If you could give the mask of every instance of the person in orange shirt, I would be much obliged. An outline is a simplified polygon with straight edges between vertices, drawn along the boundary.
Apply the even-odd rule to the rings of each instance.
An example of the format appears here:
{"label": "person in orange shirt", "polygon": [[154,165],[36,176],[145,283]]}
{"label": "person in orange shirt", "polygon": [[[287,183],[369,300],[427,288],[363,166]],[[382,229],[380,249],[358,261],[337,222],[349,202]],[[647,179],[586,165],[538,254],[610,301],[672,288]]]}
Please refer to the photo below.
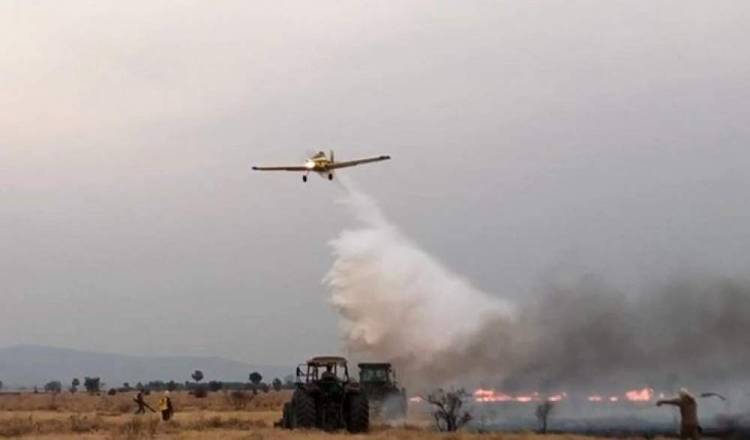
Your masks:
{"label": "person in orange shirt", "polygon": [[162,420],[166,421],[170,420],[174,412],[174,408],[171,400],[169,391],[165,391],[163,396],[159,402],[159,409],[162,416]]}

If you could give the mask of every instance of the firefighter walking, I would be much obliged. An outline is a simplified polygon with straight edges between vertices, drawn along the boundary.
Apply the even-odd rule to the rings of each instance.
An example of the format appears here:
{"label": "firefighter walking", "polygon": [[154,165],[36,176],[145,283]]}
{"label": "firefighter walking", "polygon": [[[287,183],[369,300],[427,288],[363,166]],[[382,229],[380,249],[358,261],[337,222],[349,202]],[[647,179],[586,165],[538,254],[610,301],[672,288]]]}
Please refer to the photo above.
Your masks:
{"label": "firefighter walking", "polygon": [[138,408],[136,409],[135,414],[145,414],[145,409],[149,409],[150,411],[155,413],[156,411],[148,405],[145,401],[144,396],[142,391],[139,391],[133,401],[137,404]]}

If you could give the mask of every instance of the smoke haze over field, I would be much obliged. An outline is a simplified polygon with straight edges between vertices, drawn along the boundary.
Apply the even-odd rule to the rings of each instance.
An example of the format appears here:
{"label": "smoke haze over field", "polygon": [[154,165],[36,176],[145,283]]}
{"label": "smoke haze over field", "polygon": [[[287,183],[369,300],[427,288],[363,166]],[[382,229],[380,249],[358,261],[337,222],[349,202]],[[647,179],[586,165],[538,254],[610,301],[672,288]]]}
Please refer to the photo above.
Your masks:
{"label": "smoke haze over field", "polygon": [[331,301],[342,317],[346,346],[352,351],[368,358],[392,360],[414,385],[441,384],[458,381],[500,385],[506,389],[555,391],[575,389],[603,390],[647,385],[662,390],[673,390],[677,384],[723,385],[750,378],[747,366],[750,356],[746,335],[750,333],[750,283],[708,277],[683,279],[630,296],[593,277],[550,284],[514,308],[499,295],[487,295],[439,263],[388,221],[373,199],[351,188],[345,203],[361,223],[361,228],[343,231],[332,243],[336,260],[326,280],[332,292]]}
{"label": "smoke haze over field", "polygon": [[[750,358],[750,350],[745,337],[750,329],[750,285],[747,281],[720,279],[708,276],[703,278],[686,277],[630,295],[593,278],[587,279],[568,285],[553,285],[541,291],[535,303],[524,308],[521,324],[514,333],[523,335],[521,351],[512,356],[494,357],[497,365],[508,364],[507,383],[514,387],[540,386],[544,389],[554,389],[562,385],[591,388],[651,386],[663,390],[674,390],[676,385],[695,385],[722,386],[750,379],[746,366]],[[480,353],[484,352],[480,341],[473,348]]]}
{"label": "smoke haze over field", "polygon": [[[341,351],[338,313],[327,303],[329,291],[320,281],[334,262],[327,244],[351,219],[336,203],[340,189],[316,176],[304,185],[294,173],[253,173],[251,165],[295,165],[305,160],[308,150],[335,150],[338,160],[390,153],[394,160],[340,171],[340,177],[354,177],[388,214],[383,228],[369,216],[361,231],[353,230],[338,240],[340,282],[381,282],[389,289],[405,284],[409,289],[371,298],[345,285],[338,287],[342,310],[353,318],[349,341],[436,369],[435,377],[449,377],[457,359],[446,345],[489,358],[497,374],[522,383],[543,376],[582,375],[542,362],[564,348],[539,330],[571,331],[584,354],[591,338],[582,328],[594,321],[559,323],[541,298],[555,293],[563,313],[574,316],[573,305],[604,315],[621,303],[651,330],[663,317],[641,303],[660,300],[682,278],[696,293],[688,304],[731,296],[702,273],[736,281],[750,273],[750,123],[750,1],[630,0],[426,1],[255,0],[174,1],[3,0],[0,9],[0,207],[0,347],[27,344],[136,355],[218,356],[255,364],[294,365],[312,355]],[[356,315],[363,300],[382,307],[374,317],[410,319],[439,335],[417,335],[417,329],[393,329]],[[607,340],[644,336],[625,321],[600,337]],[[369,272],[346,275],[345,266],[373,251],[382,253],[365,264]],[[488,323],[497,314],[523,332],[523,341]],[[417,304],[405,312],[377,301],[404,297]],[[585,372],[606,361],[580,358],[567,362]],[[431,353],[430,359],[414,359],[417,348]],[[399,348],[396,337],[408,338],[414,346]],[[538,328],[532,313],[551,321]],[[393,277],[377,281],[384,267]],[[719,347],[700,347],[697,352],[711,353]],[[584,279],[591,272],[604,281]]]}

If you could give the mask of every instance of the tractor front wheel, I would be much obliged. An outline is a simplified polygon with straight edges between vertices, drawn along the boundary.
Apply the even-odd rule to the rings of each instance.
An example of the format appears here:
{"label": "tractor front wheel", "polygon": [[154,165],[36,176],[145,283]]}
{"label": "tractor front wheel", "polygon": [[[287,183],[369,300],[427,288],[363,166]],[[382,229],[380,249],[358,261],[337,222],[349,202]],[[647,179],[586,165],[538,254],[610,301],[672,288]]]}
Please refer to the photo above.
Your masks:
{"label": "tractor front wheel", "polygon": [[286,402],[283,407],[281,426],[284,429],[292,429],[292,406],[291,402]]}

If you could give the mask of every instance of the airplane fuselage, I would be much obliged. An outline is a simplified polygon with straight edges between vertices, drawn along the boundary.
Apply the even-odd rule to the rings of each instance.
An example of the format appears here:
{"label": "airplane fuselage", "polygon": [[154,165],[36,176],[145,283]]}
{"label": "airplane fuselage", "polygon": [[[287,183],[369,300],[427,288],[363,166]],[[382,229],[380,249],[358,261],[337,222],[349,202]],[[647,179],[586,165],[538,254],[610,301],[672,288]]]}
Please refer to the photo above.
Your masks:
{"label": "airplane fuselage", "polygon": [[325,159],[311,159],[306,162],[305,167],[312,172],[324,173],[330,171],[331,160]]}

